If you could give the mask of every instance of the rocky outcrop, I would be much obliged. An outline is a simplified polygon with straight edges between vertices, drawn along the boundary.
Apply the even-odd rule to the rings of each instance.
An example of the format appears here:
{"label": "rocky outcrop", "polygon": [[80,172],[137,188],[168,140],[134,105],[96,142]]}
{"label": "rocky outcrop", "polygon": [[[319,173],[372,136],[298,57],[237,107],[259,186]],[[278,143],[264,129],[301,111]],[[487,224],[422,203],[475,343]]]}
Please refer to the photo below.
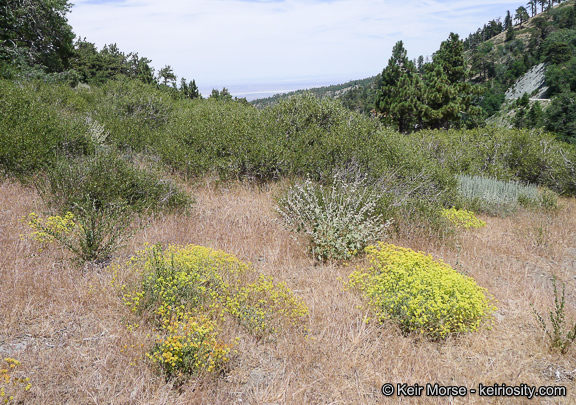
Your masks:
{"label": "rocky outcrop", "polygon": [[508,100],[513,100],[522,97],[523,93],[528,93],[530,95],[537,90],[537,93],[530,98],[535,99],[545,99],[545,94],[548,88],[545,85],[545,77],[546,63],[540,63],[532,68],[532,69],[518,79],[513,86],[510,87],[505,94],[505,98]]}

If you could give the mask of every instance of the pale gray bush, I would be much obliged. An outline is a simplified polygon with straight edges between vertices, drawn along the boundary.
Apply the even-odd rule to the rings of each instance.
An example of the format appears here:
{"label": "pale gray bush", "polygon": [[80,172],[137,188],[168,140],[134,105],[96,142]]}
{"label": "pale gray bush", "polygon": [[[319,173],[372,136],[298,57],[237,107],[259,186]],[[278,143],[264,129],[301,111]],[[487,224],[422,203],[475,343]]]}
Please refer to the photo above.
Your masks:
{"label": "pale gray bush", "polygon": [[486,213],[493,215],[505,215],[515,212],[519,207],[521,202],[525,203],[530,202],[537,204],[540,198],[540,193],[538,187],[534,185],[526,185],[516,181],[503,181],[492,178],[479,176],[458,175],[458,188],[460,195],[469,200],[476,201],[479,205],[478,209]]}
{"label": "pale gray bush", "polygon": [[378,201],[382,197],[382,193],[368,184],[366,176],[358,172],[352,173],[340,169],[333,177],[331,186],[327,187],[313,182],[309,179],[290,188],[287,192],[278,202],[277,210],[289,229],[309,236],[310,242],[310,250],[314,257],[320,260],[334,259],[338,260],[347,259],[362,252],[366,246],[384,238],[386,229],[391,224],[391,220],[385,220],[382,215],[374,215]]}

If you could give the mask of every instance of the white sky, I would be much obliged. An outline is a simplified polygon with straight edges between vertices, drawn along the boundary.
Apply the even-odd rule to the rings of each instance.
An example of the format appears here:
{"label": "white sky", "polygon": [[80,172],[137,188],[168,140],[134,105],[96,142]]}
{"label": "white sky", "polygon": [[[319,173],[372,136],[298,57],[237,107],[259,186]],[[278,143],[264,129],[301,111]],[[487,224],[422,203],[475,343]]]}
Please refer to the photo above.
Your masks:
{"label": "white sky", "polygon": [[135,52],[152,60],[152,66],[157,70],[170,64],[177,75],[190,80],[195,79],[200,89],[230,87],[241,84],[266,84],[283,81],[324,81],[334,84],[372,76],[382,71],[391,55],[392,46],[402,39],[411,59],[421,55],[431,55],[453,30],[463,38],[493,18],[504,17],[507,9],[513,12],[522,2],[504,2],[497,0],[76,0],[68,19],[75,33],[93,43],[100,49],[106,44],[116,43],[124,53]]}

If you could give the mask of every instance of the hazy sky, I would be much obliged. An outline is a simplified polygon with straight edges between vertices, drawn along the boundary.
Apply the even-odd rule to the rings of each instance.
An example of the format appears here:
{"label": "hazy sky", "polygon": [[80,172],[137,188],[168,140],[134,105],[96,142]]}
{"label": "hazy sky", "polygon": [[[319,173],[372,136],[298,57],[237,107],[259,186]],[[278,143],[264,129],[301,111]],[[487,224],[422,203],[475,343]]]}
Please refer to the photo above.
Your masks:
{"label": "hazy sky", "polygon": [[105,44],[116,43],[123,52],[135,52],[152,60],[152,66],[158,69],[170,64],[178,76],[196,80],[199,88],[230,87],[243,83],[260,84],[283,81],[326,81],[334,84],[372,76],[382,71],[390,57],[393,45],[399,40],[403,41],[410,57],[431,55],[452,30],[464,37],[493,18],[505,16],[507,10],[514,10],[524,3],[493,0],[73,0],[74,5],[68,19],[76,34],[96,44],[99,49]]}

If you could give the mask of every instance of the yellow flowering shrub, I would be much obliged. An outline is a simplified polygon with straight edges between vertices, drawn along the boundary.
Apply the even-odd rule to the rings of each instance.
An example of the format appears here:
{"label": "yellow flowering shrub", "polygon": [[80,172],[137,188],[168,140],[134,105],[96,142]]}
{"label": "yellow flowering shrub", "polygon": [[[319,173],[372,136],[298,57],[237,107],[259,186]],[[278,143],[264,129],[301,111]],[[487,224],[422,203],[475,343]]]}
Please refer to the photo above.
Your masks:
{"label": "yellow flowering shrub", "polygon": [[158,338],[152,352],[148,354],[149,359],[162,367],[167,377],[181,377],[187,375],[201,375],[205,373],[210,373],[220,370],[228,360],[227,356],[230,351],[231,345],[224,344],[219,341],[217,326],[214,322],[203,316],[187,313],[181,318],[174,314],[162,324],[162,330],[167,331],[166,336]]}
{"label": "yellow flowering shrub", "polygon": [[131,259],[130,264],[133,273],[139,281],[131,288],[122,285],[122,298],[126,306],[137,314],[148,313],[153,315],[157,326],[162,333],[149,358],[160,365],[167,376],[199,374],[219,370],[226,361],[231,345],[223,343],[219,339],[218,325],[234,319],[250,333],[259,338],[275,332],[285,325],[296,325],[308,314],[308,307],[283,283],[275,284],[272,278],[260,275],[249,265],[228,254],[205,247],[193,245],[181,246],[170,246],[164,251],[157,245],[143,250]]}
{"label": "yellow flowering shrub", "polygon": [[[103,262],[110,258],[112,254],[116,250],[138,230],[130,228],[132,218],[126,204],[110,204],[97,208],[97,204],[93,201],[85,207],[75,207],[79,211],[75,214],[68,212],[63,216],[55,215],[42,220],[35,212],[28,215],[28,225],[33,231],[29,236],[43,245],[54,242],[75,255],[74,260],[82,264],[88,262]],[[26,222],[26,216],[21,220]]]}
{"label": "yellow flowering shrub", "polygon": [[486,226],[485,222],[475,216],[473,212],[466,210],[458,210],[454,207],[442,210],[442,216],[446,218],[458,227],[467,229],[472,228],[480,228]]}
{"label": "yellow flowering shrub", "polygon": [[[68,235],[74,232],[77,226],[77,225],[74,221],[74,216],[71,212],[67,212],[65,216],[51,216],[44,220],[35,213],[33,212],[28,215],[28,226],[34,230],[30,235],[31,238],[42,244],[53,242],[64,235]],[[26,216],[22,219],[25,220]]]}
{"label": "yellow flowering shrub", "polygon": [[261,275],[258,280],[241,288],[238,292],[228,297],[225,307],[225,311],[236,317],[247,330],[254,335],[260,337],[277,332],[285,323],[295,324],[309,312],[306,305],[292,293],[285,283],[274,284],[272,277]]}
{"label": "yellow flowering shrub", "polygon": [[418,331],[433,338],[445,338],[448,334],[475,331],[485,321],[489,320],[492,312],[496,309],[485,289],[478,286],[472,278],[458,273],[447,264],[440,260],[434,260],[431,255],[379,242],[378,246],[369,246],[366,250],[373,266],[368,269],[354,272],[349,276],[349,285],[358,289],[366,296],[381,320],[388,319],[397,320],[403,332]]}
{"label": "yellow flowering shrub", "polygon": [[21,363],[17,360],[12,358],[4,358],[4,365],[0,365],[0,402],[6,404],[14,402],[22,403],[23,398],[30,389],[32,385],[31,385],[29,377],[23,378],[14,377],[14,375],[18,367]]}

